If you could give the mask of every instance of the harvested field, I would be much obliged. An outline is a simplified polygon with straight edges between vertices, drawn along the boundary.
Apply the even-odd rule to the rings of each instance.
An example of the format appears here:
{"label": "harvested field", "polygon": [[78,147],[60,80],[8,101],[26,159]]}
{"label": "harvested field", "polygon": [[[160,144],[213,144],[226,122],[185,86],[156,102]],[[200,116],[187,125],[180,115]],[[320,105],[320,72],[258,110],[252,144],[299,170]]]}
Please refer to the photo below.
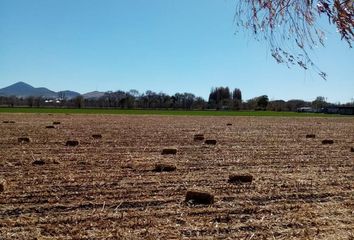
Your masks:
{"label": "harvested field", "polygon": [[[354,239],[354,155],[350,150],[354,145],[354,129],[353,118],[309,118],[263,117],[218,117],[156,116],[29,114],[0,114],[0,178],[3,189],[0,193],[0,239],[218,239]],[[196,196],[187,192],[194,189],[205,189],[213,194],[212,204],[188,204],[189,200]],[[254,180],[248,184],[233,184],[228,182],[229,176],[234,173],[252,175]],[[174,171],[168,172],[151,171],[156,165],[166,161],[179,167]],[[194,140],[194,136],[199,133],[218,142],[215,146]],[[60,128],[50,132],[44,127],[52,121],[61,121]],[[178,154],[161,155],[161,151],[172,146],[178,148]],[[81,144],[74,147],[65,146],[67,139],[74,139]],[[19,144],[18,139],[23,135],[32,140],[25,144]],[[307,133],[316,133],[316,139],[305,139]],[[97,141],[92,136],[99,133],[105,137]],[[324,139],[333,140],[335,144],[321,144]],[[33,159],[46,159],[35,164]],[[10,120],[16,122],[12,124],[3,123]]]}

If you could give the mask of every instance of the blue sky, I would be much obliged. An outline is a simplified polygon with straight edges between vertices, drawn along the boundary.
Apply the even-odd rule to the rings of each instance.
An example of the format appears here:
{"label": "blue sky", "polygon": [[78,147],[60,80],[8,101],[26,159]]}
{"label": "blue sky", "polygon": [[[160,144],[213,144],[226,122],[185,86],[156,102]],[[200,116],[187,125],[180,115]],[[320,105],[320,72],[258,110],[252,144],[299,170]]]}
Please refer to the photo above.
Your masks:
{"label": "blue sky", "polygon": [[313,58],[320,67],[329,74],[327,81],[322,80],[315,72],[305,71],[297,67],[290,69],[283,65],[276,64],[269,52],[267,44],[255,41],[247,34],[240,32],[235,35],[234,12],[234,0],[228,0],[96,0],[0,0],[0,88],[22,80],[36,87],[43,86],[57,91],[67,89],[80,92],[136,89],[142,92],[149,90],[171,94],[178,92],[191,92],[206,99],[212,87],[219,86],[240,87],[244,99],[266,94],[272,99],[297,99],[312,100],[319,96],[324,96],[331,102],[347,102],[354,100],[354,59],[353,50],[329,27],[329,31],[326,48],[320,48],[313,54]]}

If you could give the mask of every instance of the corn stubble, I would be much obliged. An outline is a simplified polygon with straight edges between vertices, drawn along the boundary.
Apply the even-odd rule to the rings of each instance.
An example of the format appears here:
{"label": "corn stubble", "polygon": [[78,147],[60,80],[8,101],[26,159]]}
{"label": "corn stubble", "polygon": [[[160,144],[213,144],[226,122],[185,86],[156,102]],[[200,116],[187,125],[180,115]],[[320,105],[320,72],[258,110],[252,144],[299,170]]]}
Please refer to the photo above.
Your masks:
{"label": "corn stubble", "polygon": [[[66,115],[46,115],[28,114],[24,115],[1,114],[0,119],[0,226],[1,239],[226,239],[353,239],[353,211],[354,207],[353,154],[351,150],[354,144],[353,134],[354,128],[351,118],[322,118],[202,117]],[[65,122],[52,132],[44,127],[52,121]],[[162,155],[165,146],[175,146],[179,153]],[[209,147],[199,141],[205,138],[218,141],[215,146]],[[67,139],[81,143],[76,147],[66,146]],[[334,144],[321,144],[324,139],[334,140]],[[92,136],[99,133],[105,136],[98,141]],[[203,138],[195,142],[195,135],[203,132]],[[307,139],[305,135],[316,133],[316,139]],[[31,139],[30,143],[17,139],[25,136]],[[14,120],[16,124],[7,124],[8,119]]]}

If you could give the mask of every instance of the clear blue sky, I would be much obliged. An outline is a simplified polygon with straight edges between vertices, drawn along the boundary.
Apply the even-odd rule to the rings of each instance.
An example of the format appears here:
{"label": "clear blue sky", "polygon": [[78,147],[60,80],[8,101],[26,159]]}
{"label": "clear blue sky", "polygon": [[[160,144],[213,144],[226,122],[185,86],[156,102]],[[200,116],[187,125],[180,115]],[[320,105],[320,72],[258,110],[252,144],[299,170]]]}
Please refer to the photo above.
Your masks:
{"label": "clear blue sky", "polygon": [[240,33],[234,36],[235,26],[233,21],[234,11],[234,0],[58,0],[0,0],[0,88],[19,81],[24,81],[36,87],[43,86],[57,91],[67,89],[73,90],[83,93],[95,90],[123,90],[136,89],[142,92],[149,89],[158,92],[162,91],[169,94],[177,92],[191,92],[206,99],[212,86],[227,86],[241,89],[244,99],[266,94],[272,99],[297,99],[312,100],[317,96],[324,96],[331,102],[349,102],[354,98],[354,58],[353,51],[346,43],[339,40],[339,36],[333,31],[328,36],[327,47],[318,49],[314,55],[314,60],[329,76],[327,81],[322,80],[315,72],[306,72],[297,67],[289,70],[286,66],[276,64],[270,55],[266,44],[254,41],[246,34]]}

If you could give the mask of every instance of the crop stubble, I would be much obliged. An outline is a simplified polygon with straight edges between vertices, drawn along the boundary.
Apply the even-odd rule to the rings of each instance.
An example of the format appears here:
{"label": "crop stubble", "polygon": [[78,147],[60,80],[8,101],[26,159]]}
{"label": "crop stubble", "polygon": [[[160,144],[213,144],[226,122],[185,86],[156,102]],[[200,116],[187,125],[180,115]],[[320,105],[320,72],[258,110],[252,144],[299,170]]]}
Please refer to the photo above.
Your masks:
{"label": "crop stubble", "polygon": [[[4,239],[109,239],[159,239],[184,238],[199,239],[231,238],[259,239],[266,238],[287,239],[291,238],[344,239],[353,238],[354,220],[354,154],[349,150],[354,144],[354,129],[353,118],[287,118],[265,117],[178,117],[156,116],[75,115],[19,114],[0,114],[0,180],[5,182],[4,191],[0,193],[0,236]],[[199,189],[212,192],[216,197],[213,205],[195,205],[184,202],[186,192],[191,189]],[[229,174],[251,174],[254,181],[250,184],[233,184],[228,182]],[[155,172],[154,167],[160,162],[170,162],[177,166],[176,172]],[[208,145],[194,139],[194,134],[203,134],[207,138],[218,140],[216,145]],[[163,148],[178,148],[177,155],[161,155]],[[80,143],[77,147],[64,146],[67,140],[76,140]],[[61,121],[57,128],[48,130],[44,127],[55,121]],[[30,137],[31,143],[18,143],[18,137]],[[324,145],[320,142],[324,139],[334,139],[334,144]],[[92,134],[102,134],[102,139],[93,139]],[[44,160],[44,165],[33,164],[34,160]],[[315,134],[316,138],[306,138],[306,134]],[[15,124],[1,124],[4,121],[15,121]]]}

